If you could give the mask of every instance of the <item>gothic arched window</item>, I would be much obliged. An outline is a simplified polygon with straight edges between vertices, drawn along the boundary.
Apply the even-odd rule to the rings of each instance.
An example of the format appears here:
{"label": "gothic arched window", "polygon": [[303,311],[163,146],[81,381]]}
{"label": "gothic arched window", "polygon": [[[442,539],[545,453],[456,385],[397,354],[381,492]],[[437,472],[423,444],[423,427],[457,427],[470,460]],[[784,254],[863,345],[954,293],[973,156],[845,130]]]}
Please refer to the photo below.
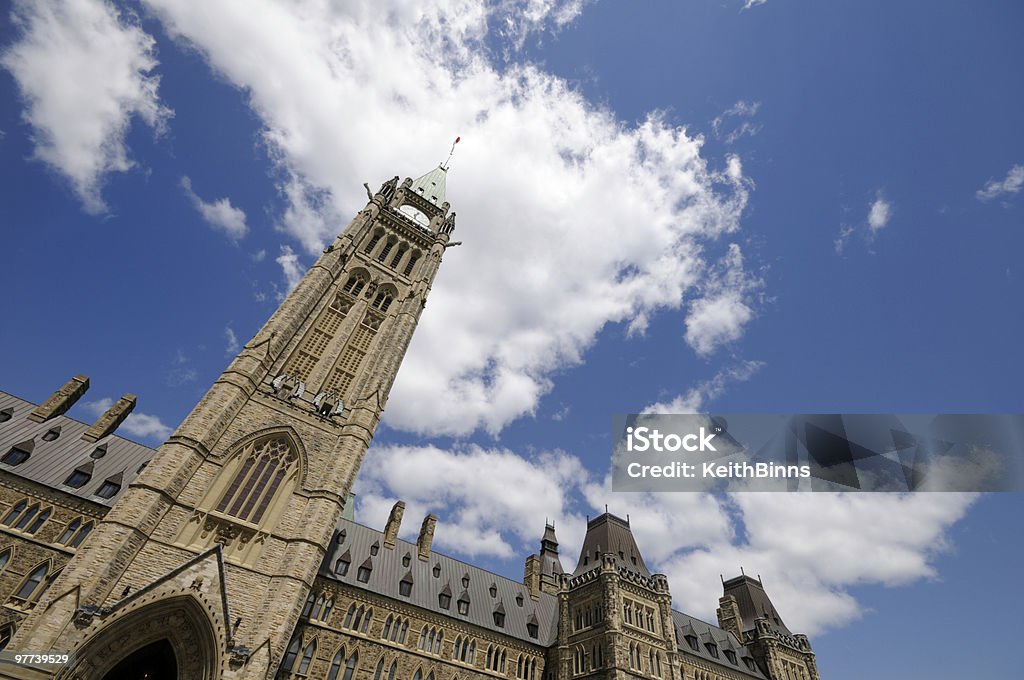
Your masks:
{"label": "gothic arched window", "polygon": [[285,437],[277,436],[253,444],[242,454],[244,458],[241,465],[217,506],[215,511],[227,514],[248,522],[259,523],[274,497],[278,489],[289,473],[297,460],[297,455]]}
{"label": "gothic arched window", "polygon": [[366,280],[358,274],[351,275],[343,286],[342,290],[347,293],[355,297],[361,292],[366,283]]}
{"label": "gothic arched window", "polygon": [[281,675],[291,671],[294,665],[299,649],[301,642],[301,638],[296,636],[290,644],[282,661],[280,668]]}
{"label": "gothic arched window", "polygon": [[76,548],[80,546],[93,527],[92,523],[88,522],[81,527],[75,535],[70,544],[70,547]]}
{"label": "gothic arched window", "polygon": [[[344,659],[344,648],[338,650],[333,658],[328,675],[328,680],[337,680],[338,674]],[[384,663],[382,659],[381,664]]]}
{"label": "gothic arched window", "polygon": [[388,291],[381,291],[376,296],[373,303],[373,307],[386,312],[393,300],[393,296]]}
{"label": "gothic arched window", "polygon": [[49,568],[49,564],[47,561],[35,569],[26,579],[16,594],[16,597],[25,600],[32,600],[37,593],[41,584],[47,575]]}
{"label": "gothic arched window", "polygon": [[354,652],[347,660],[343,677],[343,680],[351,680],[355,672],[358,661],[358,653]]}
{"label": "gothic arched window", "polygon": [[27,506],[27,501],[23,500],[15,505],[4,519],[2,523],[8,526],[12,526],[25,509]]}
{"label": "gothic arched window", "polygon": [[316,639],[312,639],[304,650],[297,673],[303,675],[308,673],[309,668],[316,650]]}

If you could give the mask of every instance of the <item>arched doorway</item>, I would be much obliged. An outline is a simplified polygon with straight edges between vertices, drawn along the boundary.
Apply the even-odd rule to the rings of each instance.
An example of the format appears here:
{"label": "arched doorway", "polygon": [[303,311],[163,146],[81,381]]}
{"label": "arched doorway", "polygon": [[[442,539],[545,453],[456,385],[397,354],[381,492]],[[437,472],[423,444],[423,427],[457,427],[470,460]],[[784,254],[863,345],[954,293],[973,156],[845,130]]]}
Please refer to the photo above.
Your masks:
{"label": "arched doorway", "polygon": [[220,628],[216,627],[202,604],[193,595],[175,595],[149,602],[101,625],[89,634],[85,643],[72,654],[75,661],[61,669],[55,676],[56,680],[86,679],[93,680],[219,680],[221,660]]}
{"label": "arched doorway", "polygon": [[103,680],[177,680],[178,675],[177,660],[172,644],[165,638],[138,649],[120,662],[104,676]]}

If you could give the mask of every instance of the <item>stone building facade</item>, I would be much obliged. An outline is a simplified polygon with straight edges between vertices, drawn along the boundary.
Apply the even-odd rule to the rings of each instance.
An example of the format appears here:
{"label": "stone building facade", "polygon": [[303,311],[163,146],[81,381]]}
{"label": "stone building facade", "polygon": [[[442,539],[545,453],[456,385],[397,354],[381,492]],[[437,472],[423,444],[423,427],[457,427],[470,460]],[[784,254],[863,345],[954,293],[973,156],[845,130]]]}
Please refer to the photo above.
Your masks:
{"label": "stone building facade", "polygon": [[[352,518],[349,492],[380,418],[391,386],[456,225],[445,196],[447,169],[443,165],[414,180],[393,178],[368,195],[367,205],[325,251],[287,299],[227,368],[165,444],[153,450],[117,436],[116,429],[134,407],[135,397],[127,394],[91,425],[63,415],[88,387],[88,378],[78,375],[40,406],[0,392],[0,647],[0,677],[99,680],[327,678],[331,680],[574,680],[578,678],[693,680],[756,678],[819,680],[808,638],[788,632],[759,582],[744,576],[725,582],[716,626],[672,610],[668,580],[648,571],[627,521],[606,513],[590,521],[577,566],[564,572],[553,526],[546,526],[538,553],[527,557],[522,583],[436,553],[431,544],[437,517],[425,517],[415,544],[397,538],[405,507],[397,503],[383,531],[363,526]],[[67,663],[9,663],[14,651],[70,653]]]}

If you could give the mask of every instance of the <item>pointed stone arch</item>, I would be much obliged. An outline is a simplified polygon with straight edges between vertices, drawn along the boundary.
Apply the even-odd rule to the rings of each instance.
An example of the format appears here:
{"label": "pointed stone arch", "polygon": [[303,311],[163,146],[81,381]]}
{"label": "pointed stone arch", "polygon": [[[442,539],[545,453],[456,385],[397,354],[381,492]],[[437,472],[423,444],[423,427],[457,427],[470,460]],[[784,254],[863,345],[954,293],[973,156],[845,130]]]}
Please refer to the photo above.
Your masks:
{"label": "pointed stone arch", "polygon": [[122,661],[156,644],[165,642],[173,651],[177,668],[177,680],[217,680],[223,676],[224,642],[219,639],[216,626],[207,607],[194,596],[181,592],[134,608],[130,608],[112,619],[101,623],[72,654],[73,661],[55,676],[55,680],[69,680],[80,677],[102,679]]}

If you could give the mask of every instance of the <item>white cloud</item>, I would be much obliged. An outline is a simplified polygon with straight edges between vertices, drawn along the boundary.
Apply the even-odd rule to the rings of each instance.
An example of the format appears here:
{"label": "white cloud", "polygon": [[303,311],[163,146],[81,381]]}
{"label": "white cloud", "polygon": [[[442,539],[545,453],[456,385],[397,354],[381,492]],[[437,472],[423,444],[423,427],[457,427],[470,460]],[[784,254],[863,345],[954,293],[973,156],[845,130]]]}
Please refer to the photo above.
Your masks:
{"label": "white cloud", "polygon": [[224,327],[226,343],[225,353],[229,355],[234,355],[238,353],[240,348],[240,344],[235,333],[231,327]]}
{"label": "white cloud", "polygon": [[754,316],[750,296],[763,286],[761,280],[746,271],[741,250],[737,244],[730,244],[728,252],[712,270],[713,275],[702,287],[701,297],[691,303],[686,320],[685,341],[701,356],[708,356],[723,345],[737,340],[742,336],[745,326]]}
{"label": "white cloud", "polygon": [[998,197],[1018,193],[1024,185],[1024,165],[1013,165],[1008,172],[1005,178],[1001,181],[990,179],[983,188],[976,192],[977,199],[981,201],[986,202]]}
{"label": "white cloud", "polygon": [[160,133],[172,112],[160,103],[157,93],[160,78],[151,73],[158,63],[154,56],[154,39],[139,28],[137,19],[99,0],[23,0],[16,2],[11,20],[20,32],[19,39],[0,56],[0,63],[15,76],[25,107],[23,118],[33,128],[34,156],[64,176],[89,213],[103,213],[107,208],[101,196],[102,183],[108,173],[128,171],[134,164],[125,145],[125,137],[135,116]]}
{"label": "white cloud", "polygon": [[[754,123],[749,120],[741,120],[751,118],[756,115],[760,107],[760,102],[748,102],[740,99],[734,105],[712,120],[712,130],[715,138],[723,138],[725,143],[731,145],[744,136],[754,136],[760,131],[762,126]],[[726,127],[732,118],[740,118],[737,125],[726,131]]]}
{"label": "white cloud", "polygon": [[305,270],[302,266],[297,255],[289,245],[281,245],[281,253],[275,260],[280,266],[285,280],[286,290],[278,293],[278,298],[282,299],[296,287],[305,274]]}
{"label": "white cloud", "polygon": [[765,4],[768,0],[746,0],[744,5],[743,10],[751,9],[753,7]]}
{"label": "white cloud", "polygon": [[576,485],[586,474],[577,458],[558,452],[544,453],[529,461],[506,449],[486,449],[470,445],[448,451],[433,447],[386,446],[373,448],[366,457],[356,485],[361,520],[375,526],[382,526],[395,499],[399,498],[408,503],[402,535],[415,537],[422,517],[429,511],[441,515],[435,538],[435,546],[471,557],[488,556],[510,558],[519,556],[520,545],[537,542],[547,520],[558,520],[560,539],[581,543],[585,527],[583,518],[569,511],[566,491]]}
{"label": "white cloud", "polygon": [[748,380],[764,366],[764,361],[744,361],[718,372],[712,379],[705,381],[667,402],[660,402],[648,405],[642,409],[642,413],[663,414],[701,413],[707,404],[722,395],[729,384]]}
{"label": "white cloud", "polygon": [[191,180],[186,176],[181,179],[180,184],[186,196],[207,223],[215,229],[222,232],[235,242],[245,236],[248,230],[245,212],[233,206],[228,198],[222,198],[212,202],[206,202],[197,195],[192,188]]}
{"label": "white cloud", "polygon": [[842,255],[845,251],[846,246],[855,230],[852,226],[846,225],[841,227],[839,236],[834,241],[834,248],[837,255]]}
{"label": "white cloud", "polygon": [[[161,443],[169,437],[172,432],[173,428],[163,423],[159,416],[133,411],[119,427],[116,433],[148,440],[152,443]],[[110,398],[102,398],[97,400],[82,402],[82,407],[96,419],[114,404],[114,400]]]}
{"label": "white cloud", "polygon": [[[586,100],[564,81],[530,65],[511,64],[499,70],[486,58],[489,26],[510,11],[539,33],[554,29],[575,17],[582,3],[508,2],[495,5],[476,0],[321,3],[221,2],[201,5],[181,0],[147,0],[169,32],[196,48],[219,74],[247,93],[251,106],[265,124],[264,139],[281,168],[280,188],[289,206],[280,223],[313,256],[364,203],[363,181],[376,185],[395,174],[420,175],[443,158],[453,135],[463,136],[448,179],[448,195],[458,215],[458,237],[465,245],[448,253],[390,399],[386,419],[390,426],[425,433],[465,434],[481,426],[493,434],[521,415],[533,413],[556,371],[576,363],[607,322],[625,322],[638,332],[657,311],[680,309],[696,284],[709,291],[720,269],[705,262],[706,243],[736,230],[750,188],[737,157],[720,170],[701,157],[701,141],[657,113],[632,126]],[[746,299],[724,297],[714,305],[707,299],[705,353],[738,337],[753,314]],[[715,323],[710,316],[728,302],[727,318]]]}
{"label": "white cloud", "polygon": [[366,458],[357,483],[359,521],[382,527],[395,499],[408,503],[401,535],[414,539],[423,515],[435,511],[440,517],[435,536],[436,548],[471,558],[488,557],[520,561],[536,550],[544,520],[555,520],[564,569],[573,570],[585,531],[586,508],[627,516],[649,569],[668,574],[676,608],[714,622],[720,575],[737,575],[740,568],[763,577],[768,592],[791,629],[813,635],[858,618],[865,611],[850,589],[867,585],[898,586],[938,577],[933,561],[950,547],[947,530],[965,514],[976,495],[943,493],[894,494],[744,493],[723,497],[700,493],[612,494],[609,476],[594,478],[575,457],[563,452],[546,452],[526,459],[507,449],[467,445],[448,450],[430,446],[376,446]]}
{"label": "white cloud", "polygon": [[892,204],[886,200],[879,194],[871,205],[868,214],[868,225],[872,233],[876,232],[886,226],[890,221],[892,210]]}

